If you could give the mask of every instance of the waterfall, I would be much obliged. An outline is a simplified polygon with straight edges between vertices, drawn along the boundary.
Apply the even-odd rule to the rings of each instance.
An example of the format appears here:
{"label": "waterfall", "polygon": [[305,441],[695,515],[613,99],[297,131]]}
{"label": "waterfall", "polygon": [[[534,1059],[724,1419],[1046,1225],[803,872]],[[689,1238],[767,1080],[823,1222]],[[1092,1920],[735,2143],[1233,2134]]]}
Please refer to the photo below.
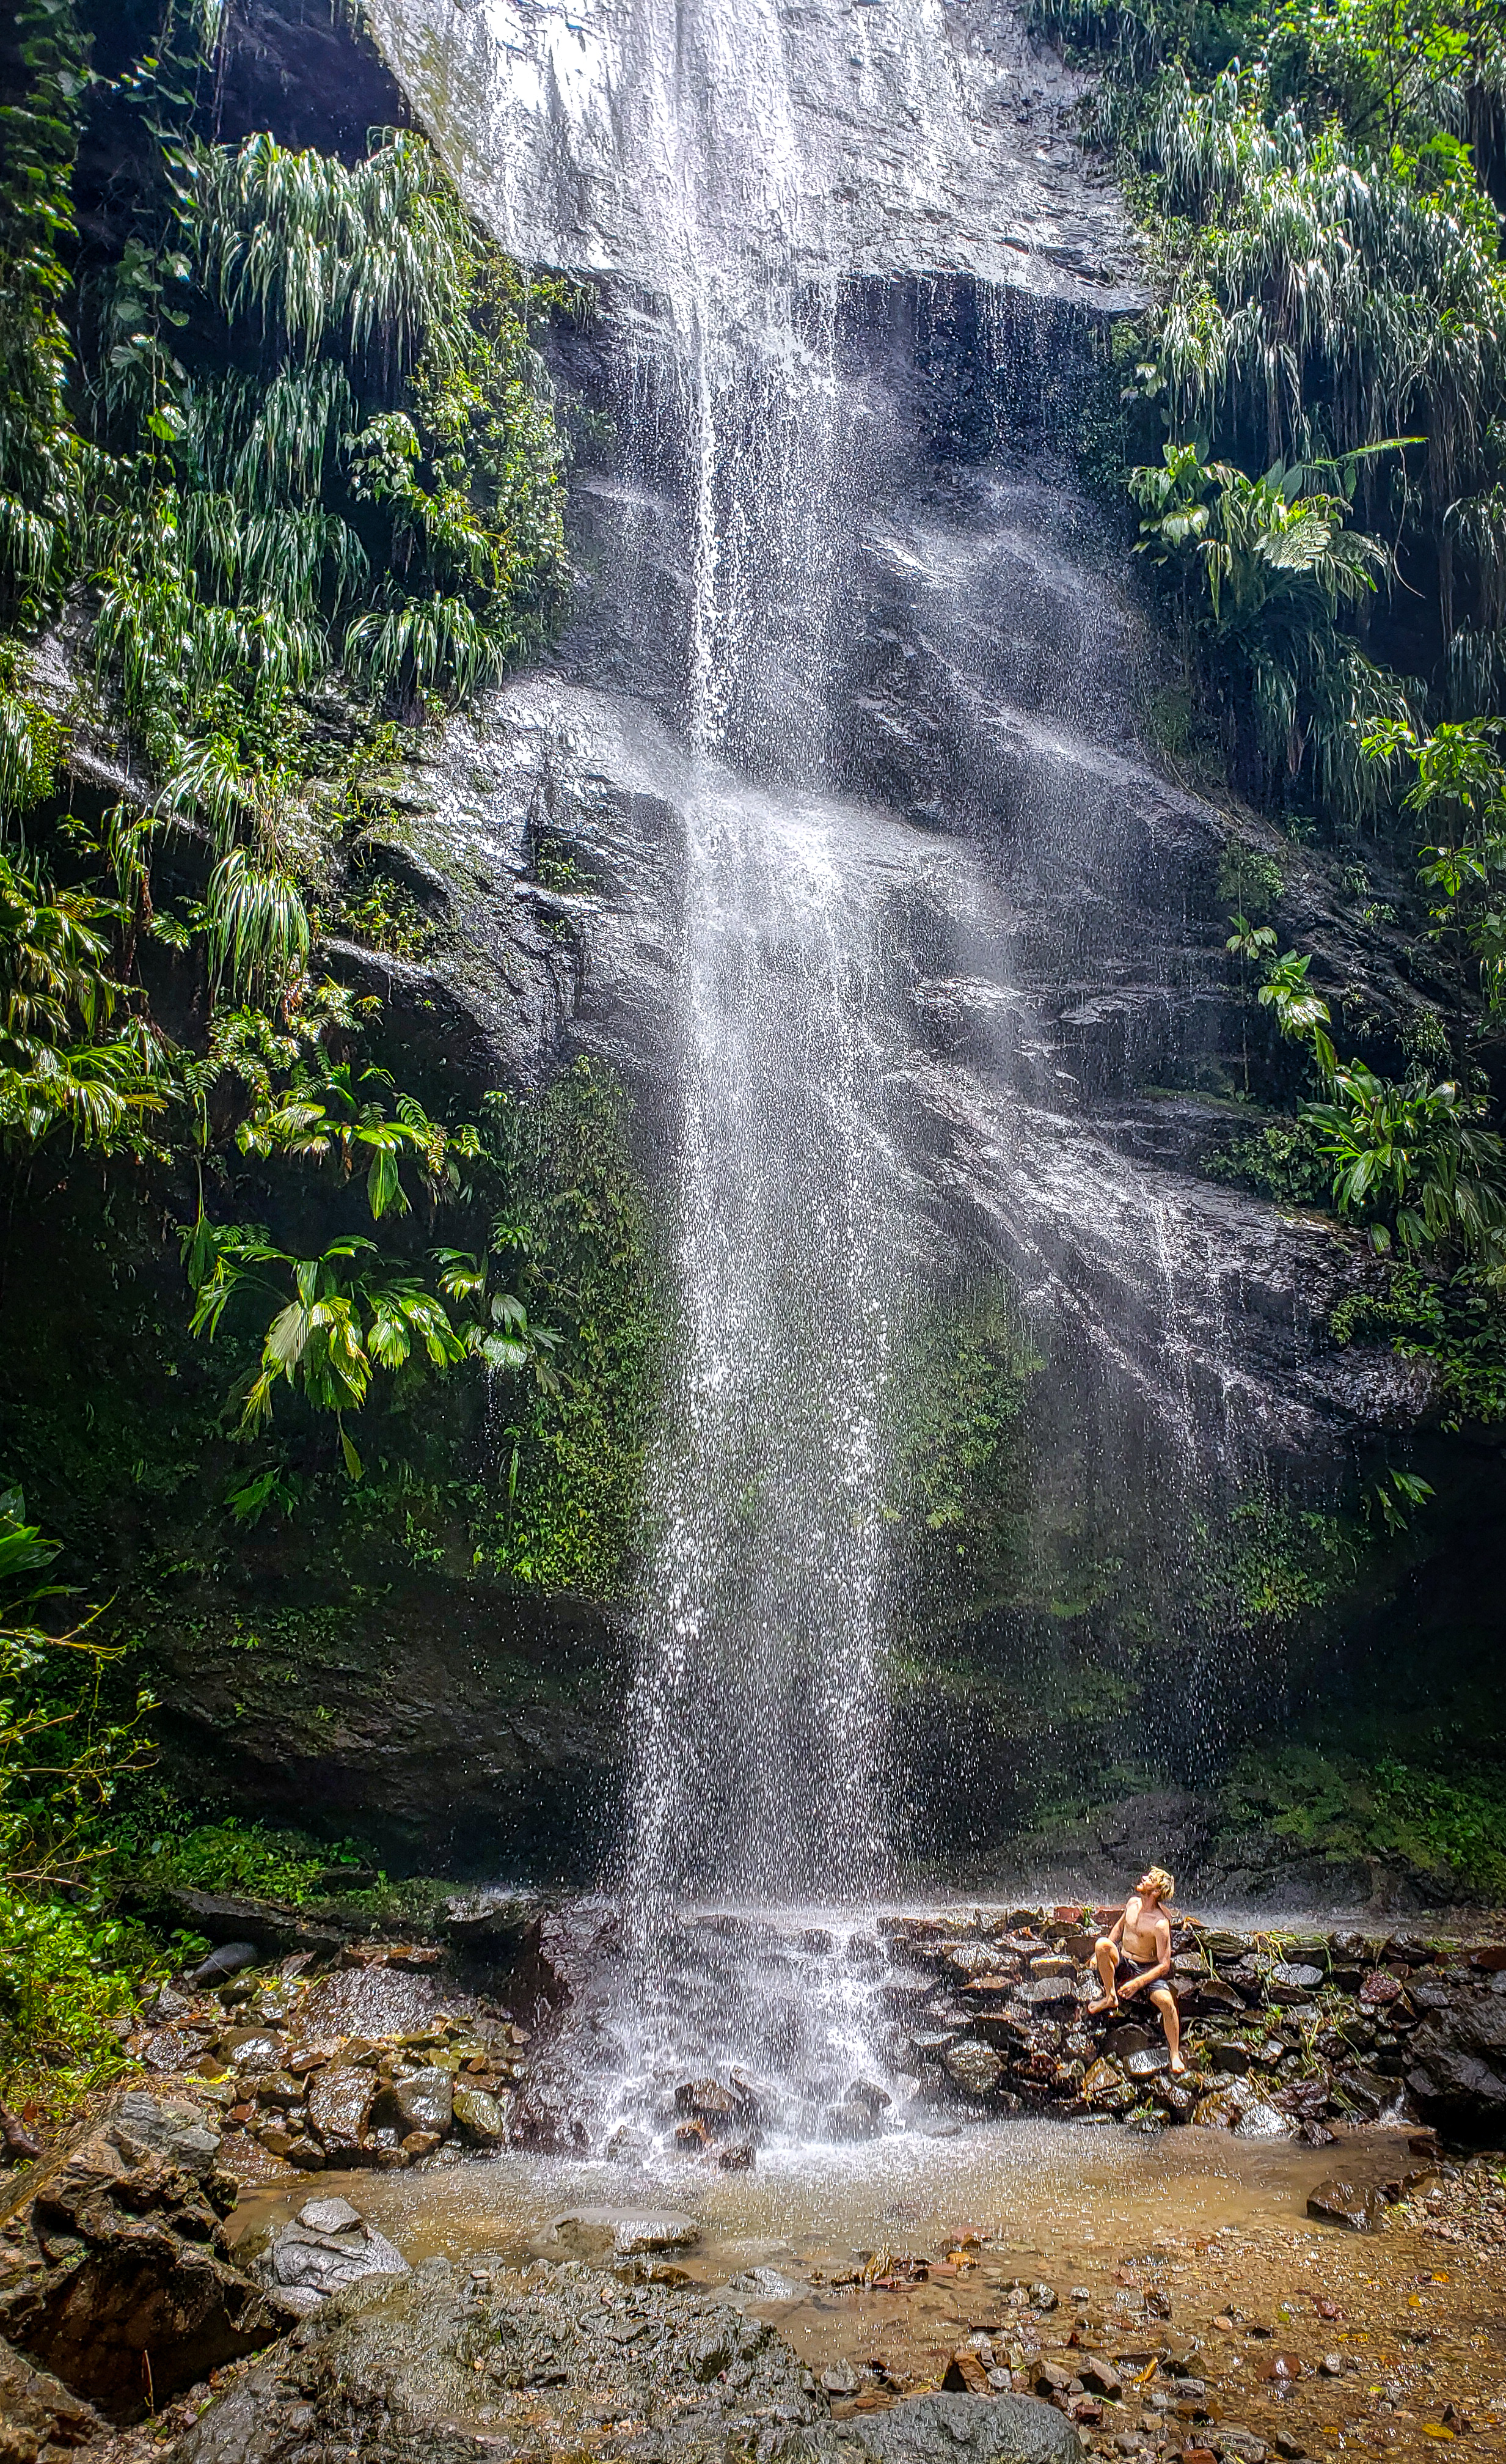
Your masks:
{"label": "waterfall", "polygon": [[[676,1314],[668,1404],[649,1470],[636,1681],[628,1706],[624,1986],[596,2056],[620,2083],[606,2117],[666,2126],[666,2081],[747,2063],[792,2129],[822,2129],[852,2082],[885,2079],[884,2017],[865,1982],[879,1954],[854,1910],[894,1885],[901,1836],[888,1673],[901,1569],[889,1563],[896,1391],[923,1310],[980,1278],[1022,1314],[1040,1355],[1020,1524],[1043,1533],[1018,1625],[1051,1638],[1074,1617],[1090,1664],[1102,1631],[1200,1649],[1199,1599],[1217,1485],[1254,1488],[1270,1426],[1313,1428],[1260,1328],[1272,1251],[1267,1219],[1194,1178],[1173,1112],[1144,1100],[1216,1061],[1222,961],[1189,958],[1190,881],[1217,867],[1217,822],[1148,761],[1137,729],[1146,637],[1102,529],[1038,407],[1062,392],[1072,314],[1131,303],[1118,205],[1088,183],[1062,127],[1078,89],[1007,0],[902,0],[785,10],[775,0],[598,0],[570,16],[532,0],[372,0],[372,24],[475,211],[522,260],[591,273],[602,298],[600,335],[572,345],[612,448],[574,490],[583,580],[578,613],[549,674],[508,688],[506,724],[571,739],[576,771],[634,820],[606,969],[638,935],[626,1035],[609,1018],[611,982],[587,991],[605,1050],[634,1049],[666,1146]],[[673,913],[672,990],[644,986]],[[1320,1324],[1326,1287],[1314,1276],[1300,1313]]]}
{"label": "waterfall", "polygon": [[[883,1876],[881,1576],[883,1559],[881,1401],[892,1262],[892,1178],[885,1124],[882,924],[867,874],[850,865],[827,780],[833,629],[845,594],[861,409],[839,375],[833,297],[769,282],[763,269],[714,251],[688,250],[673,306],[672,383],[688,472],[693,579],[686,730],[695,759],[687,793],[675,1248],[683,1308],[679,1366],[651,1479],[652,1525],[633,1721],[641,1745],[626,1882],[640,1921],[695,1892],[770,1899],[870,1892]],[[690,184],[685,229],[716,229],[699,184]]]}

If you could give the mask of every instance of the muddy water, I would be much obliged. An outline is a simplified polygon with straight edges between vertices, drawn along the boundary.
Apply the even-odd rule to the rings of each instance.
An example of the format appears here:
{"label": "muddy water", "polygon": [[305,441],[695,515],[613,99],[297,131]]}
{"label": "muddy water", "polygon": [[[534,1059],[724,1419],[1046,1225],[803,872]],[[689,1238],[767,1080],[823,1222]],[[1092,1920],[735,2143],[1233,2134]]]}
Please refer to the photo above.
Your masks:
{"label": "muddy water", "polygon": [[[784,2283],[735,2287],[736,2298],[773,2321],[815,2368],[843,2358],[864,2374],[865,2401],[938,2383],[952,2349],[978,2330],[1067,2365],[1085,2342],[1119,2358],[1128,2403],[1105,2410],[1104,2430],[1168,2433],[1174,2448],[1197,2442],[1193,2422],[1133,2386],[1160,2343],[1203,2378],[1213,2418],[1299,2442],[1314,2455],[1359,2444],[1402,2453],[1447,2443],[1446,2406],[1473,2424],[1463,2442],[1474,2453],[1506,2453],[1506,2283],[1500,2258],[1443,2248],[1411,2224],[1362,2238],[1309,2222],[1306,2195],[1328,2175],[1378,2182],[1414,2163],[1402,2131],[1355,2132],[1322,2151],[1187,2128],[1147,2137],[1121,2127],[1018,2122],[764,2159],[755,2173],[726,2175],[688,2164],[644,2171],[517,2154],[399,2174],[363,2172],[247,2190],[235,2223],[246,2240],[295,2211],[311,2192],[343,2191],[413,2259],[524,2256],[544,2248],[551,2216],[580,2205],[668,2208],[696,2217],[702,2235],[683,2263],[697,2282],[719,2286],[753,2269],[774,2269]],[[889,2293],[831,2282],[882,2251],[926,2257],[929,2281]],[[1295,2357],[1302,2373],[1291,2388],[1268,2376],[1275,2353]],[[1059,2305],[1047,2314],[1023,2306],[1037,2280],[1053,2286]]]}

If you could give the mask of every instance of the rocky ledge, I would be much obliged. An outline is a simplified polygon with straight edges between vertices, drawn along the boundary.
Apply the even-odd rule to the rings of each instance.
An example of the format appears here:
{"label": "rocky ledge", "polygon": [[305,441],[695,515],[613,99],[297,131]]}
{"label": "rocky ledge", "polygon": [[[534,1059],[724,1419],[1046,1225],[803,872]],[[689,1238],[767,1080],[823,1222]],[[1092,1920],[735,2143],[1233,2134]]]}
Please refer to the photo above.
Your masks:
{"label": "rocky ledge", "polygon": [[916,2077],[925,2095],[952,2094],[984,2107],[1043,2101],[1075,2115],[1194,2122],[1249,2135],[1330,2141],[1334,2123],[1370,2122],[1389,2110],[1458,2129],[1497,2127],[1506,2108],[1506,1944],[1459,1947],[1412,1935],[1248,1934],[1184,1923],[1173,1932],[1170,1984],[1178,2006],[1188,2077],[1174,2078],[1158,2014],[1142,2001],[1095,2017],[1087,2007],[1102,1991],[1090,1960],[1100,1926],[1119,1911],[1064,1907],[1054,1910],[881,1920],[878,1931],[889,1963],[883,1989],[893,2010],[884,2045],[888,2059]]}
{"label": "rocky ledge", "polygon": [[[603,2087],[624,1993],[622,1937],[615,1910],[581,1902],[544,1920],[543,1940],[557,1989],[515,2122],[528,2144],[643,2157],[644,2133],[726,2166],[754,2164],[761,2140],[780,2133],[840,2141],[874,2138],[894,2127],[1027,2111],[1149,2127],[1190,2122],[1255,2137],[1331,2144],[1346,2127],[1388,2118],[1498,2145],[1506,2110],[1506,1943],[1350,1931],[1244,1932],[1181,1921],[1173,1933],[1170,1983],[1180,2013],[1186,2076],[1174,2076],[1158,2012],[1140,1997],[1103,2014],[1089,2009],[1102,1991],[1091,1962],[1095,1940],[1118,1910],[1074,1905],[887,1915],[847,1934],[728,1913],[685,1917],[664,1957],[687,1981],[678,2069],[665,2071],[629,2129],[602,2139]],[[871,2066],[840,2079],[811,2009],[860,1996]],[[726,2061],[720,2013],[740,2008],[748,2047],[735,2069]]]}
{"label": "rocky ledge", "polygon": [[0,2414],[31,2416],[41,2444],[71,2444],[98,2426],[86,2403],[76,2420],[57,2406],[50,2374],[114,2420],[131,2420],[215,2369],[266,2345],[295,2321],[295,2310],[257,2286],[232,2262],[222,2220],[235,2204],[238,2185],[218,2164],[220,2134],[190,2101],[158,2099],[137,2090],[40,2172],[24,2178],[22,2200],[0,2235],[0,2335],[42,2367],[30,2370],[0,2346]]}

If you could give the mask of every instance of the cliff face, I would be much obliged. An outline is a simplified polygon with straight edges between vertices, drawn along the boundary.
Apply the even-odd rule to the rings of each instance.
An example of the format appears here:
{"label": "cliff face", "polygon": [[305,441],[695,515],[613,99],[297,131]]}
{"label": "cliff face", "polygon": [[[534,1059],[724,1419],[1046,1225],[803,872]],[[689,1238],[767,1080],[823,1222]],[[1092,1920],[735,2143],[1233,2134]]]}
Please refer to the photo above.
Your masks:
{"label": "cliff face", "polygon": [[473,212],[522,260],[576,269],[657,303],[692,255],[752,256],[774,281],[959,271],[1114,309],[1141,297],[1125,215],[1112,186],[1088,176],[1073,130],[1082,81],[1025,32],[1022,11],[1006,0],[855,0],[855,6],[789,6],[759,0],[731,18],[706,0],[668,12],[613,0],[573,13],[501,1],[462,9],[444,0],[378,0],[366,22]]}
{"label": "cliff face", "polygon": [[[1337,1345],[1330,1313],[1364,1275],[1357,1246],[1326,1221],[1276,1211],[1202,1170],[1238,1118],[1242,1042],[1263,1026],[1238,1004],[1224,949],[1232,831],[1278,877],[1277,919],[1386,1019],[1413,1000],[1381,933],[1358,933],[1322,862],[1191,790],[1155,745],[1166,653],[1135,598],[1120,518],[1089,484],[1094,407],[1116,398],[1112,320],[1141,297],[1124,213],[1070,138],[1076,84],[1005,7],[880,6],[724,12],[608,7],[578,20],[543,11],[377,0],[370,20],[390,69],[315,67],[333,99],[321,122],[305,71],[326,38],[287,8],[244,11],[227,58],[228,119],[339,144],[405,108],[431,133],[472,209],[520,257],[593,277],[597,312],[555,333],[552,368],[572,431],[573,609],[551,650],[373,784],[360,862],[407,890],[434,933],[421,960],[331,939],[326,962],[385,1004],[384,1039],[433,1099],[547,1085],[578,1056],[608,1062],[634,1093],[637,1155],[657,1198],[694,1351],[692,1127],[753,1199],[715,1225],[725,1281],[791,1331],[736,1396],[740,1429],[797,1451],[788,1398],[838,1383],[835,1419],[871,1423],[869,1491],[804,1500],[817,1623],[847,1619],[843,1550],[861,1521],[883,1576],[862,1613],[903,1646],[889,1747],[907,1842],[974,1855],[1125,1759],[1206,1780],[1236,1734],[1304,1689],[1313,1621],[1353,1575],[1311,1577],[1285,1492],[1320,1525],[1356,1454],[1428,1413],[1428,1377],[1383,1348]],[[635,1642],[669,1595],[654,1537],[631,1604],[501,1596],[456,1558],[359,1595],[268,1549],[165,1569],[148,1623],[175,1768],[248,1810],[363,1829],[394,1860],[591,1868],[622,1804]],[[705,1017],[737,970],[765,1033],[751,1073],[726,1070]],[[796,1625],[802,1603],[763,1594],[722,1533],[714,1573],[748,1626]],[[840,1274],[818,1240],[832,1120],[851,1139]],[[885,1318],[883,1410],[852,1331],[874,1292]],[[724,1697],[708,1682],[693,1711],[709,1759],[730,1746]],[[994,1332],[982,1404],[957,1367],[983,1311]],[[838,1057],[841,1118],[797,1100]],[[758,1487],[730,1457],[717,1478],[751,1525]],[[731,1345],[691,1368],[707,1392],[743,1374]],[[75,768],[103,797],[116,788],[77,730]],[[973,1473],[979,1413],[1015,1420]],[[855,1359],[841,1391],[811,1329]],[[663,1463],[645,1525],[674,1523]],[[1283,1648],[1251,1646],[1267,1616]]]}
{"label": "cliff face", "polygon": [[[1360,1272],[1355,1247],[1320,1220],[1290,1216],[1209,1180],[1198,1166],[1229,1134],[1241,1022],[1230,986],[1217,879],[1231,826],[1221,812],[1173,781],[1144,739],[1159,649],[1126,585],[1124,543],[1075,477],[1063,449],[1064,401],[1093,382],[1093,331],[1070,312],[988,297],[967,283],[855,285],[845,302],[840,376],[863,406],[865,468],[831,627],[835,651],[824,707],[827,813],[881,941],[884,999],[876,1017],[915,1271],[928,1280],[1007,1269],[1050,1329],[1111,1374],[1151,1418],[1213,1416],[1215,1443],[1321,1458],[1353,1434],[1403,1425],[1427,1404],[1427,1380],[1387,1354],[1339,1348],[1327,1315]],[[633,371],[611,326],[562,345],[561,382],[611,418],[622,451],[578,466],[572,492],[577,608],[550,656],[429,739],[369,836],[369,850],[424,901],[440,935],[428,966],[344,955],[422,1041],[438,1039],[463,1071],[530,1084],[580,1052],[609,1060],[634,1087],[644,1151],[661,1179],[673,1170],[688,820],[702,781],[682,732],[694,648],[694,543],[673,464],[645,475],[621,414]],[[1312,930],[1340,943],[1342,930],[1316,862],[1294,886]],[[1407,993],[1381,961],[1375,998],[1394,1008]]]}

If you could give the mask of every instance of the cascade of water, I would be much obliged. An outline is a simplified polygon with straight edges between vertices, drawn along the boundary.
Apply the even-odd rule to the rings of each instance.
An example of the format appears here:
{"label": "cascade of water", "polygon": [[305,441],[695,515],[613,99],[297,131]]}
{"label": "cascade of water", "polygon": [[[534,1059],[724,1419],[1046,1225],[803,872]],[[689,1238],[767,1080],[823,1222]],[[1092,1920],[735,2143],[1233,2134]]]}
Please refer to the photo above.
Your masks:
{"label": "cascade of water", "polygon": [[[831,631],[848,561],[862,404],[838,379],[834,299],[729,254],[719,221],[711,243],[699,149],[682,143],[685,242],[668,294],[672,361],[666,387],[682,447],[691,553],[681,990],[675,1243],[682,1304],[677,1375],[650,1474],[651,1522],[632,1720],[638,1761],[624,1883],[633,1958],[622,2022],[624,2073],[645,2093],[681,2044],[705,2045],[704,2017],[686,1997],[680,1903],[695,1896],[770,1902],[870,1894],[884,1879],[881,1405],[892,1261],[891,1172],[884,1102],[883,921],[866,872],[849,865],[827,785]],[[718,1997],[723,2057],[768,2056],[734,1960],[732,1988]],[[816,2069],[853,2039],[852,1977],[837,1967]],[[767,198],[753,231],[765,243],[774,209]]]}

